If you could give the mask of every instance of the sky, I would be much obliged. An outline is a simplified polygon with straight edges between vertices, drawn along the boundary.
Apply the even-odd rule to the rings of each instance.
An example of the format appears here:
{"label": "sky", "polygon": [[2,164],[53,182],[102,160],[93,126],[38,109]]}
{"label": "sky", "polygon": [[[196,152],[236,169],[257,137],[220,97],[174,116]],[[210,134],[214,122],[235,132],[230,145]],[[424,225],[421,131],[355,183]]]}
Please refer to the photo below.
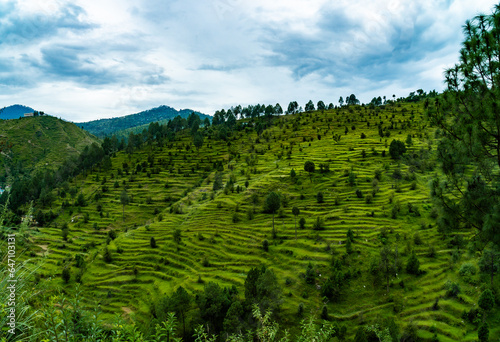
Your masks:
{"label": "sky", "polygon": [[163,0],[0,0],[0,107],[22,104],[68,120],[78,122],[126,115],[162,105],[183,109],[188,108],[212,115],[215,110],[239,105],[280,103],[285,110],[290,101],[297,101],[303,108],[309,100],[338,104],[339,97],[355,94],[361,102],[368,103],[374,96],[406,96],[417,89],[443,91],[443,71],[457,63],[463,38],[462,27],[466,20],[480,13],[490,14],[496,2],[489,0],[435,0],[413,1],[391,0]]}

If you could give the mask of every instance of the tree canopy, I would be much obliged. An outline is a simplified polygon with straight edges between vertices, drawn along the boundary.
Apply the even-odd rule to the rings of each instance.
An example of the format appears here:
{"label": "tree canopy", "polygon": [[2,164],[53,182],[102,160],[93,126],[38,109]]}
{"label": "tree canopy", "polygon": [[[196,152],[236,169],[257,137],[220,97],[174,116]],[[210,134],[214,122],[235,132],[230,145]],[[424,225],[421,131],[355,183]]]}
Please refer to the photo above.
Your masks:
{"label": "tree canopy", "polygon": [[500,6],[497,6],[491,15],[480,15],[466,22],[464,29],[465,38],[460,54],[460,62],[445,72],[446,90],[443,97],[431,102],[426,101],[427,113],[432,122],[438,126],[441,137],[438,147],[438,158],[446,178],[442,179],[437,178],[433,183],[432,195],[441,208],[439,226],[443,230],[468,226],[478,229],[482,242],[492,241],[498,246],[500,242],[500,176],[500,77],[500,42],[497,38],[500,34]]}

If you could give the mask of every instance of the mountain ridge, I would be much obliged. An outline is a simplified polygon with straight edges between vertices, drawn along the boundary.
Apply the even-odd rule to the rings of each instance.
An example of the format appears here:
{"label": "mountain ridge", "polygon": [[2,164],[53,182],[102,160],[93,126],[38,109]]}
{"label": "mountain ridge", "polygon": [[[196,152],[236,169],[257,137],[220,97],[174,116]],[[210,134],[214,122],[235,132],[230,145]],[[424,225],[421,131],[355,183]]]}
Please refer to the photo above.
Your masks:
{"label": "mountain ridge", "polygon": [[208,117],[211,121],[211,116],[189,109],[184,109],[178,110],[166,105],[163,105],[125,116],[101,119],[84,122],[76,122],[75,124],[98,137],[102,137],[116,133],[116,132],[144,125],[153,122],[171,119],[179,115],[183,118],[186,118],[193,112],[199,115],[202,120]]}
{"label": "mountain ridge", "polygon": [[24,116],[25,113],[28,113],[36,111],[33,108],[26,106],[18,104],[15,104],[10,106],[4,107],[0,110],[0,119],[6,120],[17,119]]}

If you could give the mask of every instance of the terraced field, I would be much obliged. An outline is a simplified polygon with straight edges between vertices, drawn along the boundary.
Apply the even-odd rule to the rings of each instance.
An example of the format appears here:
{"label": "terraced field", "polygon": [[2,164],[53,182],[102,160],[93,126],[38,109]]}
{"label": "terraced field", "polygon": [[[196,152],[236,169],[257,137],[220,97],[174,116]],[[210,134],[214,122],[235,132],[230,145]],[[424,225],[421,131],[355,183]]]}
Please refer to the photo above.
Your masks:
{"label": "terraced field", "polygon": [[[352,107],[321,112],[304,113],[273,118],[273,125],[259,136],[249,126],[233,133],[226,142],[209,135],[198,151],[187,132],[166,146],[152,145],[130,154],[118,152],[109,168],[99,167],[54,191],[57,196],[65,186],[66,198],[59,197],[49,209],[61,213],[54,227],[41,227],[34,238],[36,247],[33,251],[43,260],[42,277],[53,286],[60,286],[71,293],[80,272],[86,303],[90,308],[98,304],[110,320],[116,312],[128,319],[145,317],[153,299],[164,293],[169,294],[181,285],[192,294],[202,290],[205,282],[213,281],[225,286],[235,285],[242,295],[244,282],[249,269],[264,263],[274,271],[283,287],[284,299],[282,309],[283,324],[294,331],[300,319],[296,314],[299,304],[303,302],[305,311],[318,317],[325,302],[330,318],[346,325],[349,336],[354,336],[356,326],[375,323],[390,315],[403,326],[412,322],[419,330],[419,336],[430,340],[436,334],[440,341],[473,341],[477,339],[477,329],[461,317],[462,313],[473,308],[481,292],[477,281],[467,283],[456,274],[462,262],[477,260],[462,250],[452,259],[455,248],[435,228],[428,186],[430,179],[437,171],[432,152],[435,148],[433,129],[425,123],[422,104],[402,104],[382,108]],[[390,279],[388,292],[382,275],[372,270],[384,245],[397,252],[403,269]],[[320,290],[330,273],[335,260],[352,276],[337,298],[329,300],[321,296]],[[282,207],[275,217],[276,238],[272,233],[272,215],[262,212],[264,200],[270,191],[281,193]],[[406,142],[409,134],[411,139],[406,156],[416,155],[405,162],[394,161],[389,155],[389,145],[394,138]],[[412,250],[416,253],[423,274],[417,276],[406,273],[404,269]],[[459,298],[446,297],[447,280],[459,282],[462,290]],[[490,336],[497,339],[500,333],[497,315],[491,315]],[[315,268],[315,285],[305,284],[304,275],[309,264]],[[64,284],[59,276],[65,265],[70,265],[72,277],[69,284]],[[226,189],[213,191],[218,166]],[[76,197],[82,193],[88,205],[75,207],[70,192]],[[351,251],[347,254],[346,238],[349,228],[355,233]],[[317,168],[311,175],[304,170],[305,161],[313,161]],[[61,227],[66,222],[70,228],[68,241],[62,240]],[[131,202],[123,206],[120,198],[125,189]],[[80,254],[87,265],[83,268],[75,267]],[[103,257],[107,247],[113,261],[105,262]],[[294,228],[301,218],[305,218],[305,228]],[[294,205],[301,210],[296,219],[291,211]],[[269,251],[263,249],[263,240],[269,241]],[[322,229],[312,229],[318,219]],[[318,192],[322,192],[324,200],[318,202]],[[180,239],[174,240],[176,230],[180,231]],[[156,240],[156,248],[151,247],[151,238]],[[379,124],[385,136],[379,137]],[[296,173],[296,179],[291,177],[292,168]]]}

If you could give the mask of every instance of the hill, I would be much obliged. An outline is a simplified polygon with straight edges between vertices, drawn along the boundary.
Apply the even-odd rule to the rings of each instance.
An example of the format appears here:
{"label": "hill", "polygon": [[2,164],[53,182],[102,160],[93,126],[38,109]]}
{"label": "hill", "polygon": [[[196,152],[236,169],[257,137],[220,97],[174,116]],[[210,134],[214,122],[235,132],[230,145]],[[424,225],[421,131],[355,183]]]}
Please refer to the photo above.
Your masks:
{"label": "hill", "polygon": [[16,104],[11,106],[5,107],[1,109],[0,110],[0,119],[6,120],[11,119],[18,119],[24,116],[25,113],[31,113],[35,111],[33,108],[21,105]]}
{"label": "hill", "polygon": [[80,154],[85,147],[99,140],[74,124],[51,116],[42,116],[0,121],[0,142],[1,146],[0,171],[0,182],[5,182],[7,175],[14,175],[20,173],[30,173],[35,170],[46,169],[55,169],[65,161]]}
{"label": "hill", "polygon": [[[193,111],[188,109],[179,110],[164,105],[144,111],[138,113],[116,118],[95,120],[87,122],[75,123],[79,126],[98,137],[108,136],[120,131],[134,128],[140,126],[148,125],[150,123],[159,121],[163,122],[179,115],[183,118],[187,118]],[[196,112],[202,121],[207,117],[211,121],[211,116]]]}
{"label": "hill", "polygon": [[[468,231],[446,235],[436,229],[436,215],[427,186],[436,172],[434,130],[423,117],[423,103],[398,103],[381,107],[357,106],[239,122],[231,129],[221,125],[202,129],[205,141],[196,149],[188,129],[166,140],[157,140],[114,155],[106,165],[99,165],[53,190],[54,201],[44,207],[38,204],[36,210],[60,213],[57,218],[33,235],[28,253],[45,263],[39,265],[38,274],[48,288],[61,288],[70,293],[78,282],[83,295],[82,303],[90,309],[100,305],[105,320],[111,321],[116,314],[139,321],[144,331],[152,331],[163,304],[168,311],[170,298],[182,286],[190,300],[181,314],[188,330],[205,317],[204,294],[216,290],[214,283],[227,288],[232,302],[246,303],[251,292],[247,283],[256,268],[264,265],[273,272],[267,279],[267,284],[277,281],[281,292],[280,324],[297,335],[303,315],[332,320],[344,336],[352,339],[360,326],[401,327],[398,336],[416,334],[423,340],[472,341],[477,340],[477,302],[485,280],[477,271],[478,258],[473,253],[464,253],[464,240],[472,234]],[[392,140],[403,141],[408,151],[402,160],[391,159],[389,153]],[[225,321],[229,316],[229,305],[225,304],[213,312],[224,329],[235,329]],[[489,319],[492,339],[499,337],[498,312]],[[276,211],[269,208],[271,192],[278,194],[280,206]],[[246,325],[247,319],[242,308],[235,321]]]}

